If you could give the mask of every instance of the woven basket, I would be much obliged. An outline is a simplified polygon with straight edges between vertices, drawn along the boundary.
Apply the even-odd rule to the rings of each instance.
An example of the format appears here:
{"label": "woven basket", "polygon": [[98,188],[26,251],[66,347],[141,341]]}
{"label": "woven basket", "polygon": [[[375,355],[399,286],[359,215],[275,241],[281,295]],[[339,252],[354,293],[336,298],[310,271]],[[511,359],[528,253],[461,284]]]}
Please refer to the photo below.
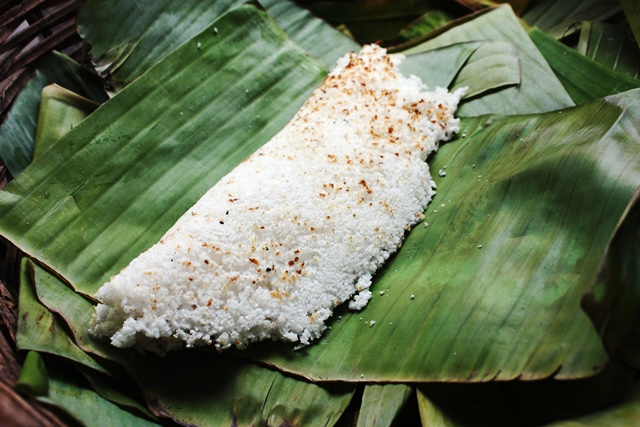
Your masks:
{"label": "woven basket", "polygon": [[[83,0],[0,0],[0,122],[4,121],[8,110],[16,96],[32,76],[39,59],[54,49],[76,59],[81,55],[82,43],[76,31],[76,17]],[[61,426],[68,425],[39,404],[16,393],[13,387],[19,375],[21,359],[16,351],[17,309],[18,286],[16,274],[20,256],[16,248],[7,242],[0,240],[0,426]],[[0,158],[0,189],[12,178]]]}

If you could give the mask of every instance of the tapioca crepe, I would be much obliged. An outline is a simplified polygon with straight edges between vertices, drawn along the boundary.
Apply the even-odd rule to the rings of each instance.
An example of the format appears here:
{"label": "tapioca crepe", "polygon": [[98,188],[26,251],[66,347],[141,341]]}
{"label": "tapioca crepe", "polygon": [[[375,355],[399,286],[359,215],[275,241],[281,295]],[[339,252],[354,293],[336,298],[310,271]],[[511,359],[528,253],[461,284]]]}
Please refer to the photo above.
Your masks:
{"label": "tapioca crepe", "polygon": [[402,55],[388,55],[383,48],[371,45],[341,58],[331,73],[288,124],[278,134],[215,185],[166,232],[159,242],[143,253],[100,288],[96,295],[99,301],[91,328],[94,335],[110,337],[111,343],[119,348],[132,346],[161,353],[179,348],[211,344],[221,350],[232,346],[242,348],[255,341],[273,339],[306,345],[321,336],[335,307],[347,301],[352,310],[362,309],[371,297],[371,276],[400,246],[406,231],[423,217],[424,210],[434,194],[434,184],[425,158],[460,128],[454,113],[462,93],[439,88],[430,93],[418,77],[401,75],[398,68]]}

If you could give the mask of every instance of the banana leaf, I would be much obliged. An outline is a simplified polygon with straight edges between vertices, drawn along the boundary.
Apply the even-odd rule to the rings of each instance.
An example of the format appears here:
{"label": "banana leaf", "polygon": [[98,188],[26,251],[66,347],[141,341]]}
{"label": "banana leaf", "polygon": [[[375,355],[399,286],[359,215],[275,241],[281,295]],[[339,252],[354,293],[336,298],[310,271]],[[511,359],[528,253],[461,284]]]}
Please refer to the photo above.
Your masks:
{"label": "banana leaf", "polygon": [[637,46],[640,47],[640,11],[637,4],[634,0],[620,0],[620,2],[628,23],[633,33]]}
{"label": "banana leaf", "polygon": [[633,38],[630,37],[630,29],[625,25],[618,25],[595,22],[583,22],[577,49],[584,56],[627,76],[634,78],[640,77],[640,49]]}
{"label": "banana leaf", "polygon": [[471,98],[503,88],[520,84],[520,69],[519,58],[515,47],[512,43],[488,41],[490,42],[472,42],[458,43],[420,53],[410,54],[400,66],[401,71],[407,75],[414,74],[429,83],[431,87],[449,87],[453,90],[461,88],[466,88],[463,99]]}
{"label": "banana leaf", "polygon": [[[572,425],[569,420],[587,416],[594,416],[594,409],[601,410],[606,407],[612,414],[616,412],[616,407],[629,392],[633,391],[634,371],[619,364],[612,364],[603,372],[594,377],[572,381],[545,380],[529,382],[514,381],[471,384],[426,384],[417,386],[418,404],[423,426],[486,426],[545,425],[550,422],[566,419],[567,425]],[[619,425],[614,422],[606,425]]]}
{"label": "banana leaf", "polygon": [[472,54],[476,51],[481,44],[480,42],[464,43],[454,44],[449,46],[407,56],[405,60],[400,64],[400,70],[405,75],[415,75],[421,78],[424,82],[428,82],[430,88],[440,87],[449,88],[453,80]]}
{"label": "banana leaf", "polygon": [[[637,316],[639,312],[640,300],[637,289],[640,273],[638,252],[640,254],[640,206],[638,202],[638,188],[625,213],[626,221],[621,221],[616,227],[616,232],[611,239],[600,275],[583,298],[583,306],[592,319],[610,352],[613,353],[622,345],[622,358],[633,366],[637,366],[640,358],[640,338],[633,333],[638,327]],[[640,112],[636,107],[640,90],[635,90],[608,97],[607,101],[624,109],[624,114],[620,122],[610,133],[609,137],[623,145],[636,148],[640,139]],[[631,169],[622,171],[618,181],[624,184],[637,168],[636,164]],[[632,330],[627,330],[630,324]]]}
{"label": "banana leaf", "polygon": [[327,21],[335,26],[344,25],[357,41],[361,43],[371,43],[395,38],[402,29],[424,14],[434,9],[438,4],[431,0],[389,0],[357,2],[332,1],[304,1],[300,2],[315,15]]}
{"label": "banana leaf", "polygon": [[17,336],[17,349],[22,350],[33,350],[57,355],[100,371],[107,372],[104,368],[78,347],[66,331],[62,323],[39,300],[36,291],[35,265],[24,257],[21,267],[19,302],[19,318]]}
{"label": "banana leaf", "polygon": [[[180,2],[180,9],[172,10],[170,2],[155,1],[151,2],[120,2],[88,1],[83,7],[78,17],[78,32],[91,46],[91,52],[96,62],[96,69],[103,74],[106,70],[113,77],[116,89],[123,87],[145,71],[152,65],[200,32],[232,7],[240,3],[232,0],[218,1],[212,4],[190,0]],[[128,31],[119,31],[124,27]]]}
{"label": "banana leaf", "polygon": [[598,427],[605,426],[628,427],[633,427],[637,425],[640,418],[640,387],[636,386],[633,394],[614,407],[601,410],[595,413],[576,418],[566,421],[559,421],[547,425],[547,427]]}
{"label": "banana leaf", "polygon": [[152,412],[159,416],[167,416],[183,424],[204,426],[237,425],[289,425],[297,426],[318,425],[335,425],[350,401],[354,387],[347,384],[326,385],[322,386],[298,380],[253,364],[213,354],[194,352],[177,352],[162,358],[152,355],[132,358],[132,374],[142,387]]}
{"label": "banana leaf", "polygon": [[327,0],[299,0],[299,2],[316,15],[321,17],[329,22],[350,22],[366,20],[372,20],[385,21],[391,18],[403,18],[424,14],[433,8],[433,2],[429,0],[384,0],[373,2],[346,2]]}
{"label": "banana leaf", "polygon": [[37,351],[28,351],[26,356],[18,379],[14,387],[21,393],[32,396],[38,396],[47,395],[49,391],[49,379],[46,367],[43,359]]}
{"label": "banana leaf", "polygon": [[426,13],[408,25],[399,32],[397,37],[393,40],[393,44],[404,43],[424,36],[452,21],[453,17],[445,11],[439,10],[434,10]]}
{"label": "banana leaf", "polygon": [[356,51],[360,50],[360,45],[351,38],[338,31],[322,20],[317,18],[307,10],[300,7],[288,0],[260,0],[260,4],[264,6],[269,14],[291,39],[329,67],[333,67],[338,58],[351,51]]}
{"label": "banana leaf", "polygon": [[99,106],[99,104],[55,84],[43,87],[38,118],[38,122],[33,151],[33,158],[37,157],[41,152],[45,150],[67,132],[85,118]]}
{"label": "banana leaf", "polygon": [[458,0],[459,2],[464,4],[471,9],[474,10],[482,9],[486,7],[491,7],[497,4],[508,3],[512,8],[517,15],[521,15],[526,9],[532,0],[498,0],[494,1],[490,0]]}
{"label": "banana leaf", "polygon": [[515,45],[507,42],[487,42],[480,45],[477,50],[473,52],[465,66],[456,77],[453,83],[453,89],[467,87],[465,98],[475,97],[488,92],[502,89],[506,87],[515,87],[521,84],[521,72],[519,59]]}
{"label": "banana leaf", "polygon": [[133,396],[131,396],[132,391],[138,391],[136,385],[128,378],[119,377],[115,378],[110,375],[105,375],[81,366],[76,366],[82,375],[88,382],[89,386],[101,397],[118,406],[142,417],[155,422],[161,421],[152,415],[143,404],[144,402],[141,395],[137,393]]}
{"label": "banana leaf", "polygon": [[581,21],[602,21],[613,16],[621,11],[620,1],[616,0],[566,0],[562,1],[548,0],[533,0],[521,18],[531,26],[540,28],[553,38],[560,39],[569,35],[579,30],[579,25],[575,25]]}
{"label": "banana leaf", "polygon": [[125,427],[129,426],[134,427],[159,426],[159,424],[120,407],[101,396],[89,387],[80,375],[67,366],[57,363],[49,368],[49,390],[47,396],[39,396],[36,400],[54,407],[58,411],[68,415],[73,422],[71,424],[100,427],[111,427],[115,425]]}
{"label": "banana leaf", "polygon": [[100,103],[106,100],[107,96],[103,89],[103,83],[94,73],[62,54],[53,52],[39,62],[34,76],[16,98],[4,121],[0,127],[0,156],[7,168],[13,176],[17,176],[32,161],[41,95],[43,88],[49,84],[56,83],[74,92],[95,102]]}
{"label": "banana leaf", "polygon": [[[78,18],[79,33],[92,46],[91,51],[99,71],[109,76],[117,92],[142,74],[153,65],[207,27],[218,18],[231,9],[243,4],[246,0],[224,0],[211,3],[192,0],[177,2],[168,0],[143,3],[122,0],[109,2],[90,0],[84,6]],[[351,50],[357,50],[357,44],[319,19],[287,0],[266,0],[261,2],[275,20],[293,40],[329,66],[333,65],[338,57]],[[126,33],[119,30],[127,27]]]}
{"label": "banana leaf", "polygon": [[[489,113],[508,114],[520,114],[545,112],[574,105],[571,99],[555,76],[547,63],[521,26],[517,18],[509,6],[501,6],[476,16],[473,20],[451,27],[445,33],[402,52],[408,55],[423,52],[457,43],[487,41],[510,43],[516,47],[519,59],[520,84],[490,93],[461,105],[457,113],[462,116],[476,116]],[[481,78],[487,76],[491,79],[491,73],[483,73]]]}
{"label": "banana leaf", "polygon": [[402,384],[387,384],[381,385],[374,384],[370,385],[366,385],[363,394],[361,407],[356,426],[358,427],[375,426],[382,427],[387,426],[391,426],[394,421],[403,407],[414,392],[414,388],[408,385]]}
{"label": "banana leaf", "polygon": [[[131,352],[119,350],[102,341],[94,340],[89,334],[87,326],[90,321],[93,310],[93,303],[78,293],[74,292],[68,285],[43,268],[34,263],[27,263],[27,267],[32,267],[32,280],[35,293],[26,297],[33,300],[37,299],[40,304],[39,316],[43,316],[60,327],[55,334],[46,335],[43,347],[29,347],[57,355],[74,361],[84,366],[106,373],[110,373],[103,361],[108,360],[126,367]],[[22,329],[18,337],[20,348],[26,348],[26,343],[36,340],[42,332],[36,326]],[[79,350],[85,358],[77,356]],[[29,304],[24,306],[29,309]]]}
{"label": "banana leaf", "polygon": [[[22,393],[36,399],[53,407],[74,421],[73,425],[79,422],[84,425],[106,425],[116,422],[120,425],[152,425],[146,418],[153,418],[140,404],[127,398],[123,395],[118,396],[118,400],[125,402],[135,411],[139,411],[144,417],[137,416],[119,408],[101,398],[85,387],[80,387],[77,374],[59,362],[54,364],[52,375],[50,375],[43,357],[37,351],[28,351],[18,380],[15,387]],[[104,412],[108,414],[108,418],[98,421],[91,419],[90,414]],[[116,388],[110,387],[108,393],[113,394]]]}
{"label": "banana leaf", "polygon": [[560,43],[542,31],[534,28],[529,33],[533,41],[543,54],[552,68],[554,72],[576,104],[581,104],[595,99],[640,87],[640,80],[629,77],[611,70],[607,67],[598,64]]}

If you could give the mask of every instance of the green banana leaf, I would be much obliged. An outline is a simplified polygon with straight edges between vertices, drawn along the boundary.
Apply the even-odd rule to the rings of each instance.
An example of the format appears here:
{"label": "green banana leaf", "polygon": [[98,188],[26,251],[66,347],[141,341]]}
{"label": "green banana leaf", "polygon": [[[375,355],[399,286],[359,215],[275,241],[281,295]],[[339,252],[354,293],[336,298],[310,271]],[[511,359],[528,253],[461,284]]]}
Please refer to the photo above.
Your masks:
{"label": "green banana leaf", "polygon": [[595,99],[640,87],[640,80],[618,73],[585,57],[576,51],[567,47],[540,30],[533,28],[529,34],[533,41],[543,54],[552,68],[554,72],[576,104],[581,104]]}
{"label": "green banana leaf", "polygon": [[449,87],[453,90],[461,88],[466,88],[463,100],[504,88],[520,84],[520,69],[519,58],[515,46],[511,43],[496,41],[486,42],[468,42],[458,43],[420,53],[411,53],[400,66],[401,71],[407,75],[413,74],[428,82],[431,87]]}
{"label": "green banana leaf", "polygon": [[388,384],[380,385],[374,384],[365,386],[363,394],[361,407],[356,426],[361,427],[375,426],[380,427],[391,426],[394,421],[408,400],[414,392],[414,388],[408,385],[402,384]]}
{"label": "green banana leaf", "polygon": [[[423,52],[457,43],[485,41],[512,43],[517,50],[519,60],[520,84],[504,88],[477,98],[460,106],[458,114],[462,116],[476,116],[489,113],[506,114],[514,114],[539,113],[574,105],[571,99],[553,73],[549,66],[521,26],[517,18],[509,6],[501,6],[477,15],[473,20],[451,27],[445,33],[402,52],[408,55]],[[492,78],[490,73],[482,73],[480,78]]]}
{"label": "green banana leaf", "polygon": [[[230,0],[216,2],[212,4],[190,0],[180,2],[181,7],[174,12],[169,2],[156,1],[152,2],[120,2],[88,1],[83,7],[78,17],[78,32],[91,46],[91,52],[96,62],[96,69],[102,73],[107,72],[114,80],[113,84],[117,90],[124,87],[152,65],[200,32],[227,11],[241,2]],[[128,31],[119,31],[124,27]]]}
{"label": "green banana leaf", "polygon": [[508,3],[512,8],[517,15],[521,15],[527,8],[532,1],[532,0],[469,0],[458,0],[462,3],[473,10],[480,10],[487,7],[491,7],[499,4]]}
{"label": "green banana leaf", "polygon": [[264,6],[269,14],[291,39],[315,57],[319,59],[329,67],[333,67],[338,58],[351,51],[358,51],[361,45],[332,27],[322,20],[317,18],[307,10],[298,6],[290,0],[260,0],[260,4]]}
{"label": "green banana leaf", "polygon": [[[640,247],[640,236],[639,232],[640,206],[638,202],[638,188],[625,213],[627,220],[619,223],[608,247],[601,273],[588,292],[583,298],[583,306],[593,321],[604,340],[606,346],[612,354],[621,346],[621,358],[633,366],[640,366],[640,338],[634,331],[638,330],[638,318],[640,299],[637,288],[640,276],[639,259]],[[609,137],[623,145],[636,148],[640,139],[640,112],[636,107],[640,90],[635,90],[608,97],[607,101],[620,107],[625,110],[620,122],[610,133]],[[634,165],[631,170],[624,170],[618,180],[622,183],[627,182],[628,176],[634,174],[638,165]],[[631,329],[627,331],[629,324]]]}
{"label": "green banana leaf", "polygon": [[[418,404],[423,426],[463,426],[467,427],[482,426],[507,427],[525,425],[538,426],[563,419],[570,426],[570,420],[589,414],[593,415],[594,408],[612,408],[611,414],[615,413],[616,407],[624,397],[633,391],[634,371],[618,364],[612,364],[603,372],[594,377],[572,381],[545,380],[529,382],[514,381],[471,384],[425,384],[417,387]],[[614,422],[605,425],[619,425]]]}
{"label": "green banana leaf", "polygon": [[275,371],[237,360],[209,353],[195,352],[176,352],[161,358],[154,355],[132,358],[132,375],[140,384],[150,405],[150,410],[159,416],[167,416],[183,424],[205,426],[234,425],[291,425],[301,426],[314,425],[334,425],[350,402],[355,386],[349,384],[319,385],[298,380]]}
{"label": "green banana leaf", "polygon": [[637,4],[634,0],[620,0],[620,2],[628,23],[632,31],[638,47],[640,47],[640,11]]}
{"label": "green banana leaf", "polygon": [[559,421],[547,425],[547,427],[603,427],[607,426],[626,427],[633,427],[637,425],[640,418],[640,387],[636,386],[632,394],[619,404],[598,412],[580,417],[567,421]]}
{"label": "green banana leaf", "polygon": [[582,28],[578,45],[576,50],[588,58],[610,68],[615,71],[626,75],[633,78],[640,78],[640,49],[633,38],[630,37],[630,29],[625,25],[618,25],[587,21],[582,23]]}
{"label": "green banana leaf", "polygon": [[327,21],[335,26],[344,25],[357,41],[361,43],[372,43],[395,38],[401,30],[424,14],[434,9],[435,3],[431,0],[384,0],[363,2],[325,1],[304,1],[299,1],[315,15]]}
{"label": "green banana leaf", "polygon": [[41,270],[26,258],[22,260],[19,299],[19,318],[17,336],[17,346],[19,350],[33,350],[57,355],[100,371],[107,372],[104,368],[76,345],[66,331],[62,322],[39,301],[36,291],[36,270]]}
{"label": "green banana leaf", "polygon": [[17,175],[32,162],[40,100],[43,88],[49,84],[56,83],[70,90],[95,102],[100,103],[106,100],[107,96],[103,89],[103,83],[94,73],[62,54],[54,52],[40,61],[34,76],[16,98],[4,121],[0,127],[0,154],[4,163],[13,176]]}
{"label": "green banana leaf", "polygon": [[421,78],[424,82],[428,82],[430,88],[441,87],[448,88],[460,70],[468,60],[471,55],[477,50],[481,43],[477,42],[464,43],[454,44],[449,46],[407,56],[405,60],[400,64],[400,70],[405,75],[415,75]]}
{"label": "green banana leaf", "polygon": [[465,98],[475,97],[488,92],[502,89],[506,87],[515,87],[521,84],[521,72],[519,59],[515,45],[510,42],[486,42],[479,46],[477,50],[473,52],[465,66],[456,77],[453,83],[453,89],[467,87]]}
{"label": "green banana leaf", "polygon": [[400,31],[396,39],[393,40],[393,44],[405,43],[424,36],[452,21],[453,19],[452,15],[442,10],[434,10],[426,13],[411,23]]}
{"label": "green banana leaf", "polygon": [[49,391],[49,379],[45,363],[43,359],[37,351],[28,351],[26,356],[18,379],[14,387],[21,393],[32,396],[40,396],[47,395]]}
{"label": "green banana leaf", "polygon": [[[178,2],[167,0],[141,3],[124,0],[106,2],[98,0],[91,0],[86,2],[78,18],[78,32],[92,47],[91,51],[99,71],[109,76],[116,91],[121,89],[143,74],[146,70],[207,27],[226,12],[242,4],[246,0],[224,0],[211,3],[192,0]],[[338,58],[348,51],[357,50],[358,45],[347,37],[288,0],[265,0],[260,3],[292,39],[313,55],[325,62],[326,66],[332,66]],[[127,27],[127,31],[120,30]]]}
{"label": "green banana leaf", "polygon": [[134,427],[159,426],[159,424],[120,407],[99,395],[87,385],[79,374],[68,367],[58,363],[49,368],[49,391],[47,396],[39,396],[36,400],[54,407],[58,411],[68,415],[73,420],[69,425],[80,425],[96,427],[111,427],[115,426]]}
{"label": "green banana leaf", "polygon": [[119,377],[115,378],[110,375],[105,375],[81,366],[76,366],[82,375],[88,382],[90,386],[99,396],[120,407],[142,417],[155,422],[161,421],[152,415],[143,404],[144,400],[138,392],[131,396],[132,391],[138,390],[134,383],[128,378]]}
{"label": "green banana leaf", "polygon": [[579,25],[580,21],[602,21],[613,16],[621,11],[620,0],[565,0],[561,1],[549,0],[532,0],[522,17],[531,27],[539,27],[552,37],[558,39],[568,36],[579,30]]}
{"label": "green banana leaf", "polygon": [[33,150],[33,158],[36,157],[86,117],[100,105],[67,89],[55,84],[43,87],[38,118],[38,123]]}
{"label": "green banana leaf", "polygon": [[[35,290],[34,295],[28,295],[26,303],[36,299],[40,304],[39,316],[43,316],[60,326],[55,334],[44,335],[42,346],[35,349],[61,356],[85,366],[102,372],[109,373],[108,369],[100,364],[106,360],[126,366],[130,351],[119,350],[102,341],[94,340],[89,334],[87,326],[90,321],[93,310],[93,303],[78,293],[74,292],[69,286],[43,268],[34,263],[27,263],[27,267],[33,267],[33,286]],[[35,327],[24,328],[22,334],[18,336],[19,348],[26,348],[26,343],[34,341],[44,332]],[[77,356],[79,349],[84,358]],[[26,309],[31,307],[25,304]]]}

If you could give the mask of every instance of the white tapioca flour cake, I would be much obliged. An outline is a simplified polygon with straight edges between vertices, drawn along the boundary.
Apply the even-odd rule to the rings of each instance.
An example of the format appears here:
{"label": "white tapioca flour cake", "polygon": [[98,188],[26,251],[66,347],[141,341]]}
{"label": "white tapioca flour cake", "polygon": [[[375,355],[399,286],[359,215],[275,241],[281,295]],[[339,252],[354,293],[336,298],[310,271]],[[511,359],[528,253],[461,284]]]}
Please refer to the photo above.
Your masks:
{"label": "white tapioca flour cake", "polygon": [[426,206],[432,198],[434,185],[425,158],[458,129],[459,122],[453,115],[462,93],[439,88],[430,93],[417,77],[403,77],[396,67],[403,57],[386,54],[386,50],[371,44],[357,54],[346,55],[285,128],[213,187],[156,243],[100,288],[96,296],[103,302],[97,306],[92,327],[93,334],[110,337],[113,345],[120,347],[136,346],[161,353],[181,347],[212,344],[220,350],[232,346],[242,348],[255,340],[276,339],[305,345],[321,336],[335,307],[348,300],[351,309],[362,309],[370,298],[371,275],[398,249],[408,228],[422,218]]}

